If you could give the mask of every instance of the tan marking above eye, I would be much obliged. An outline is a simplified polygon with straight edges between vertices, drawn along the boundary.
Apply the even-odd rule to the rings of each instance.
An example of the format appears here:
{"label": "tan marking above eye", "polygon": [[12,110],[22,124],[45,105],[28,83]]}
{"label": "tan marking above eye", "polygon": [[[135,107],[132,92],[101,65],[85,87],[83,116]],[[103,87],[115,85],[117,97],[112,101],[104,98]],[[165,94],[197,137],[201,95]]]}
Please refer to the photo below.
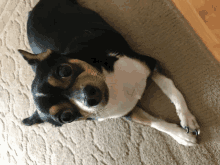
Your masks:
{"label": "tan marking above eye", "polygon": [[49,110],[49,112],[51,115],[55,115],[56,114],[60,111],[59,110],[58,106],[52,106]]}
{"label": "tan marking above eye", "polygon": [[70,103],[66,102],[65,103],[61,103],[53,106],[49,109],[49,113],[54,116],[55,115],[58,113],[60,113],[58,112],[64,109],[72,108],[72,105]]}
{"label": "tan marking above eye", "polygon": [[76,59],[67,60],[71,63],[74,64],[74,63],[81,64],[81,65],[85,71],[86,72],[91,75],[96,76],[98,75],[98,71],[93,67],[91,66],[87,63],[83,61]]}
{"label": "tan marking above eye", "polygon": [[85,71],[89,74],[96,76],[97,76],[97,72],[93,71],[95,70],[89,69],[86,67],[85,66],[86,70]]}
{"label": "tan marking above eye", "polygon": [[68,87],[70,83],[71,78],[69,77],[61,79],[57,79],[53,76],[49,76],[51,77],[48,77],[48,83],[54,87],[57,87],[64,88],[64,89]]}
{"label": "tan marking above eye", "polygon": [[68,61],[71,63],[78,63],[80,61],[77,59],[72,59]]}

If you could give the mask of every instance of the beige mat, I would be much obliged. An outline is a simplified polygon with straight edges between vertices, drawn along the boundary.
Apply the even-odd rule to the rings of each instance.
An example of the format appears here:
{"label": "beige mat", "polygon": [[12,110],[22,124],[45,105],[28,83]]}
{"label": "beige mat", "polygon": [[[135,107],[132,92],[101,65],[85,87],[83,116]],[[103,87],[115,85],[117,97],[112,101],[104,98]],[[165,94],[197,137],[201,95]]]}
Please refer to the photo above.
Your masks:
{"label": "beige mat", "polygon": [[[26,30],[27,14],[38,1],[32,0],[0,0],[0,98],[0,164],[25,165],[144,165],[181,165],[185,164],[194,165],[220,165],[220,66],[193,31],[176,8],[172,4],[170,0],[102,0],[80,0],[80,3],[100,13],[104,19],[123,35],[132,47],[141,54],[148,54],[160,61],[167,76],[171,77],[184,96],[192,113],[196,116],[201,128],[201,135],[198,139],[200,144],[195,147],[185,147],[180,145],[170,137],[149,127],[118,119],[107,120],[102,122],[82,121],[68,124],[60,128],[56,128],[47,123],[30,127],[25,126],[21,123],[22,119],[31,115],[35,110],[30,90],[31,85],[34,75],[31,69],[18,53],[17,49],[31,50],[28,44]],[[150,113],[167,120],[179,124],[179,120],[175,112],[174,106],[170,102],[162,93],[153,81],[149,81],[147,89],[142,99],[141,103]]]}

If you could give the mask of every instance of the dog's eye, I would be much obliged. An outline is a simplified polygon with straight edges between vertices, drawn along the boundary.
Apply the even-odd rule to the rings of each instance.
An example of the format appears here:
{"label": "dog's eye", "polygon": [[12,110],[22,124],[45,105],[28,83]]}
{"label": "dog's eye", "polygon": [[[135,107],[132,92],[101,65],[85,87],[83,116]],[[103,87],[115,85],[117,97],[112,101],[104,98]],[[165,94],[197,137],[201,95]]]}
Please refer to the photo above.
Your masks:
{"label": "dog's eye", "polygon": [[69,65],[65,64],[60,65],[57,69],[57,75],[60,77],[68,77],[72,75],[72,69]]}
{"label": "dog's eye", "polygon": [[68,123],[72,121],[73,119],[73,114],[70,112],[63,112],[59,117],[60,122],[64,123]]}

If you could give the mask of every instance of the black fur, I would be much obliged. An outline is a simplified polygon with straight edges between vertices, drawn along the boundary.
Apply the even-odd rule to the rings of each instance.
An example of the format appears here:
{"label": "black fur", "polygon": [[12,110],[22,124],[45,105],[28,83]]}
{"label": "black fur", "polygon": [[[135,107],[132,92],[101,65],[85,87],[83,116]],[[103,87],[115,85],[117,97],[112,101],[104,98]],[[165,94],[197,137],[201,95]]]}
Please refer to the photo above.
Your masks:
{"label": "black fur", "polygon": [[[41,0],[29,14],[27,26],[27,31],[29,42],[33,52],[36,54],[44,52],[48,49],[53,50],[53,53],[45,60],[39,63],[34,60],[28,63],[35,67],[36,76],[32,85],[32,91],[35,103],[42,114],[38,114],[37,110],[31,117],[22,120],[24,124],[29,126],[38,123],[42,123],[46,121],[56,126],[62,126],[62,123],[50,116],[48,112],[48,109],[55,104],[63,102],[68,102],[68,99],[63,95],[64,91],[58,88],[50,86],[46,81],[48,76],[54,68],[60,64],[65,62],[69,59],[76,58],[84,61],[95,67],[100,71],[102,66],[108,71],[113,71],[114,62],[118,59],[107,54],[111,53],[115,53],[127,56],[131,58],[137,58],[144,62],[153,70],[157,62],[152,58],[135,53],[129,46],[122,36],[111,27],[96,13],[77,4],[77,2],[73,0]],[[45,96],[35,96],[36,93],[43,93]]]}

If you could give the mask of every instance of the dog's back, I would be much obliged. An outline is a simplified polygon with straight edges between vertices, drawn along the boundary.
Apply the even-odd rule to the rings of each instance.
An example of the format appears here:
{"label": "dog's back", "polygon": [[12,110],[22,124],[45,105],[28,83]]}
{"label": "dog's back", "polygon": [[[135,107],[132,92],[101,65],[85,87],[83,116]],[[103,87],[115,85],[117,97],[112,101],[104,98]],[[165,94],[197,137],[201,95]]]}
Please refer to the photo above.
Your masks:
{"label": "dog's back", "polygon": [[78,49],[81,49],[86,46],[82,43],[87,42],[93,39],[98,37],[109,31],[116,33],[98,14],[92,11],[82,7],[78,5],[75,0],[41,0],[29,14],[27,25],[27,32],[30,45],[34,53],[36,54],[44,52],[48,49],[50,49],[58,52],[64,54],[75,51]]}

